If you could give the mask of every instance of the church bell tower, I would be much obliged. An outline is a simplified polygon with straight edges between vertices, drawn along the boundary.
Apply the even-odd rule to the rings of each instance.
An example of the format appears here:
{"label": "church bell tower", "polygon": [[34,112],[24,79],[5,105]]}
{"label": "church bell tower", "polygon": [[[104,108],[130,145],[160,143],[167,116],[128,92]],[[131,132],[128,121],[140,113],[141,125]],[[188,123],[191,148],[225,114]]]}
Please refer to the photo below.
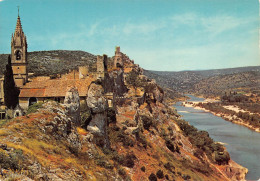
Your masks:
{"label": "church bell tower", "polygon": [[19,87],[23,86],[28,80],[28,73],[27,64],[28,66],[27,57],[27,44],[26,37],[23,31],[19,14],[19,8],[18,10],[18,14],[16,26],[14,34],[12,34],[11,45],[11,63],[13,71],[13,75],[16,86]]}

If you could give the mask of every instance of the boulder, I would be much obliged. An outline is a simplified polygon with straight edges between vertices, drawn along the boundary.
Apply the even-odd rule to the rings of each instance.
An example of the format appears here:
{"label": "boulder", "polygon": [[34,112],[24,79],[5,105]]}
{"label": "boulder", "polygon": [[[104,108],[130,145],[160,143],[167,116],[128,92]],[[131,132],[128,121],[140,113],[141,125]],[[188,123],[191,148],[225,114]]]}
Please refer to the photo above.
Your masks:
{"label": "boulder", "polygon": [[94,136],[94,137],[93,141],[98,145],[103,147],[109,147],[109,141],[107,133],[107,114],[108,104],[106,99],[104,96],[104,90],[102,86],[98,84],[94,83],[92,83],[89,88],[87,98],[87,104],[90,109],[92,114],[92,118],[87,127],[88,131],[90,131]]}
{"label": "boulder", "polygon": [[79,94],[77,88],[73,87],[69,87],[66,93],[65,99],[64,101],[64,105],[66,109],[66,116],[67,114],[70,118],[71,116],[72,122],[76,125],[80,125],[80,99]]}
{"label": "boulder", "polygon": [[89,108],[90,108],[93,113],[101,113],[108,109],[108,104],[106,98],[104,96],[104,90],[102,86],[103,85],[95,84],[97,83],[92,83],[89,88],[87,98],[87,104]]}

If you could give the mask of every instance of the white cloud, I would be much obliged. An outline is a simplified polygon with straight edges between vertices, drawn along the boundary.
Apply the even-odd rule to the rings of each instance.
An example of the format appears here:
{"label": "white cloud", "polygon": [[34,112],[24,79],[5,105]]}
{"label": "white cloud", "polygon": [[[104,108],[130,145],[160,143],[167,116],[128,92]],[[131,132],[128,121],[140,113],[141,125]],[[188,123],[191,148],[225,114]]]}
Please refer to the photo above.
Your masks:
{"label": "white cloud", "polygon": [[176,28],[179,26],[184,25],[188,26],[194,31],[196,31],[196,27],[200,32],[204,32],[207,33],[212,36],[215,36],[225,32],[226,31],[234,29],[240,27],[245,26],[249,23],[250,23],[257,20],[254,18],[239,18],[234,16],[221,14],[221,15],[205,17],[207,16],[205,16],[192,13],[185,13],[187,14],[177,15],[170,18],[172,25]]}
{"label": "white cloud", "polygon": [[[252,62],[257,59],[252,46],[246,49],[244,45],[248,45],[248,42],[253,42],[254,35],[248,37],[249,33],[258,33],[247,27],[248,24],[256,20],[251,18],[241,18],[228,15],[222,15],[211,17],[206,17],[201,15],[189,13],[170,17],[166,17],[159,19],[134,22],[117,22],[113,24],[106,19],[101,20],[90,25],[84,24],[79,24],[76,32],[56,32],[56,34],[49,32],[43,37],[39,37],[38,33],[30,37],[36,45],[49,44],[52,49],[74,49],[84,50],[96,54],[101,54],[105,53],[110,56],[113,55],[114,46],[118,45],[122,46],[122,51],[126,53],[143,67],[147,69],[168,70],[176,70],[205,68],[222,68],[224,61],[226,67],[236,66],[237,61],[242,65],[243,61],[249,64],[250,62],[244,61],[248,58],[252,59]],[[233,29],[246,27],[245,31],[239,33],[240,37],[236,34],[232,35]],[[230,40],[224,40],[227,33],[231,34]]]}

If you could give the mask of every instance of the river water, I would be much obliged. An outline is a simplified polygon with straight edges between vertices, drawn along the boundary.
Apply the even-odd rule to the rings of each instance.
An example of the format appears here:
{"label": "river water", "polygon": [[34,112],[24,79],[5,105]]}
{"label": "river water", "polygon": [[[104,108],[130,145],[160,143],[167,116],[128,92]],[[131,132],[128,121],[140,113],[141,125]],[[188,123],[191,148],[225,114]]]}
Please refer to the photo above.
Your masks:
{"label": "river water", "polygon": [[[249,169],[249,171],[245,178],[248,180],[256,180],[260,179],[260,133],[255,132],[245,127],[232,123],[205,111],[192,108],[193,107],[185,107],[181,106],[181,102],[177,102],[174,106],[177,110],[179,114],[183,116],[183,119],[187,121],[194,126],[200,130],[204,130],[208,131],[209,135],[216,141],[225,143],[227,149],[230,154],[232,160]],[[187,101],[202,101],[205,99],[195,97],[191,95],[187,95],[191,98]]]}

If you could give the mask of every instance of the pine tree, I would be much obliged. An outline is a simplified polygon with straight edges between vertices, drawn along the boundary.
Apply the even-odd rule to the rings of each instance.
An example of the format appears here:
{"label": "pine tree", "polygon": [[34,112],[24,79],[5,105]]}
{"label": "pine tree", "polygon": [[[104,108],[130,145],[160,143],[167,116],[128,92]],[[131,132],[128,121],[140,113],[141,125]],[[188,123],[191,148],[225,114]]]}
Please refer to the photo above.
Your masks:
{"label": "pine tree", "polygon": [[13,76],[13,72],[11,64],[11,58],[9,54],[8,60],[8,64],[6,65],[6,69],[4,75],[4,96],[5,104],[9,109],[13,109],[18,105],[19,101],[18,97],[20,92],[20,91],[15,85],[14,79]]}

